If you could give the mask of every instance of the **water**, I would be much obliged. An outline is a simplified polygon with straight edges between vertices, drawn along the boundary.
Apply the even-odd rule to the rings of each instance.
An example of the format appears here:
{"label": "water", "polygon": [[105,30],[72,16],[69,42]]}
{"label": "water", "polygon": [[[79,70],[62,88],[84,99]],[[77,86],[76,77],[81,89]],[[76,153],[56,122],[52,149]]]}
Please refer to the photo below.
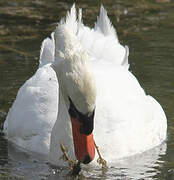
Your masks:
{"label": "water", "polygon": [[[154,1],[150,0],[116,0],[98,1],[82,0],[77,3],[78,7],[83,8],[84,23],[92,27],[97,17],[101,1],[108,11],[109,16],[117,30],[119,37],[121,43],[130,47],[130,55],[129,60],[131,64],[131,70],[147,93],[150,94],[158,100],[165,110],[168,120],[168,137],[167,142],[156,148],[142,154],[118,161],[115,166],[110,168],[106,171],[102,171],[100,168],[96,169],[90,169],[84,168],[81,175],[77,179],[151,179],[170,180],[174,179],[174,113],[173,109],[174,105],[174,89],[173,84],[174,70],[174,57],[173,50],[174,38],[173,34],[174,22],[174,1],[158,0]],[[8,111],[12,104],[19,88],[37,69],[40,47],[42,40],[49,35],[55,26],[55,22],[65,15],[67,10],[70,8],[73,2],[71,0],[61,1],[52,0],[48,1],[44,0],[28,0],[24,1],[16,0],[10,1],[0,0],[0,120],[1,128]],[[37,179],[47,179],[51,180],[60,179],[75,179],[67,173],[69,173],[68,168],[55,168],[50,166],[44,159],[38,155],[29,153],[22,150],[7,142],[1,132],[0,137],[0,180],[13,179],[22,180]]]}

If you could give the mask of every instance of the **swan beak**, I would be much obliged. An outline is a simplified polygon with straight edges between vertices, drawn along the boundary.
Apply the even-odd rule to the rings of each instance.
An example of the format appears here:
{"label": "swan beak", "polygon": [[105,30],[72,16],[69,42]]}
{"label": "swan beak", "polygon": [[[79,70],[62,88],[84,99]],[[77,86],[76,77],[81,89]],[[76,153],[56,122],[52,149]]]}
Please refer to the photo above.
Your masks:
{"label": "swan beak", "polygon": [[94,159],[95,155],[95,147],[94,142],[93,135],[92,133],[88,134],[83,133],[81,129],[83,125],[82,124],[80,121],[75,118],[71,117],[72,126],[72,130],[74,143],[75,154],[77,159],[78,160],[82,163],[87,164],[91,162]]}

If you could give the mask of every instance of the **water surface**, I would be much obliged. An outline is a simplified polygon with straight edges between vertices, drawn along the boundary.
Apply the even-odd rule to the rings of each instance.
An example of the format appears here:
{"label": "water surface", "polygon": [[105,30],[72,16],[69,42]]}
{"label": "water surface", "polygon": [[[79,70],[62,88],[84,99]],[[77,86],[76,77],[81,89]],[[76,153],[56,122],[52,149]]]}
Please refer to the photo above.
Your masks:
{"label": "water surface", "polygon": [[[168,137],[167,142],[156,148],[142,154],[118,161],[115,165],[106,171],[102,171],[100,168],[92,169],[84,169],[82,173],[78,178],[83,179],[163,179],[171,180],[174,179],[174,113],[173,109],[174,105],[174,55],[173,51],[174,47],[174,37],[173,33],[174,25],[174,1],[166,0],[116,0],[98,1],[82,0],[77,2],[77,6],[83,8],[83,15],[84,23],[92,27],[98,14],[101,2],[103,3],[118,33],[120,42],[124,45],[128,45],[130,49],[130,54],[129,59],[131,66],[131,70],[147,93],[156,98],[164,108],[168,121]],[[23,1],[19,0],[8,1],[4,0],[0,0],[0,119],[1,129],[9,108],[10,108],[16,96],[18,90],[23,83],[34,74],[38,66],[40,48],[42,40],[49,35],[55,29],[55,24],[66,12],[73,4],[72,0],[60,1],[52,0],[48,1],[44,0],[27,0]],[[52,180],[57,179],[72,179],[67,168],[52,168],[43,158],[20,149],[7,142],[2,132],[0,134],[0,179],[17,179],[21,180],[25,179],[48,179]]]}

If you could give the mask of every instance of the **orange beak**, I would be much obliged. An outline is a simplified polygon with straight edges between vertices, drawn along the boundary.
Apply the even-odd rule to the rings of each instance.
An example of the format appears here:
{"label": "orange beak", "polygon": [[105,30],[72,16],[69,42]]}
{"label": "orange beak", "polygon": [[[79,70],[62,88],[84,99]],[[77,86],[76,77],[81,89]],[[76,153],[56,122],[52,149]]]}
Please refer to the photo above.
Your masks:
{"label": "orange beak", "polygon": [[88,135],[87,135],[80,133],[80,128],[82,124],[75,118],[71,117],[72,126],[72,130],[74,143],[75,154],[77,159],[78,160],[83,163],[86,164],[90,163],[94,158],[95,156],[95,149],[93,135],[92,133]]}

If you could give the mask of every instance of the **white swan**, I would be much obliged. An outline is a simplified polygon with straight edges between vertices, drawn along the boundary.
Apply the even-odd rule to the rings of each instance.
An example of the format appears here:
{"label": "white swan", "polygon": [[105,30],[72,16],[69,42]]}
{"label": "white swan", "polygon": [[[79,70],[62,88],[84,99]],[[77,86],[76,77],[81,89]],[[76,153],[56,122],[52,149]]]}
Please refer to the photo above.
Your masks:
{"label": "white swan", "polygon": [[[4,130],[9,140],[29,150],[39,152],[48,155],[51,163],[57,165],[61,165],[65,162],[59,159],[62,155],[59,144],[59,140],[69,149],[68,153],[72,159],[76,158],[84,163],[89,163],[95,157],[93,135],[96,142],[100,149],[101,153],[108,163],[112,163],[117,159],[143,152],[160,144],[166,139],[167,123],[165,114],[161,106],[153,97],[146,95],[135,77],[128,69],[128,47],[124,47],[120,44],[116,33],[108,18],[107,13],[103,7],[101,7],[100,14],[96,23],[94,29],[84,26],[81,19],[82,15],[81,9],[79,12],[77,21],[75,5],[73,6],[65,19],[59,23],[54,34],[51,39],[46,39],[43,43],[41,50],[41,55],[40,66],[35,75],[22,86],[12,107],[9,112],[4,126]],[[58,83],[53,68],[57,75]]]}

